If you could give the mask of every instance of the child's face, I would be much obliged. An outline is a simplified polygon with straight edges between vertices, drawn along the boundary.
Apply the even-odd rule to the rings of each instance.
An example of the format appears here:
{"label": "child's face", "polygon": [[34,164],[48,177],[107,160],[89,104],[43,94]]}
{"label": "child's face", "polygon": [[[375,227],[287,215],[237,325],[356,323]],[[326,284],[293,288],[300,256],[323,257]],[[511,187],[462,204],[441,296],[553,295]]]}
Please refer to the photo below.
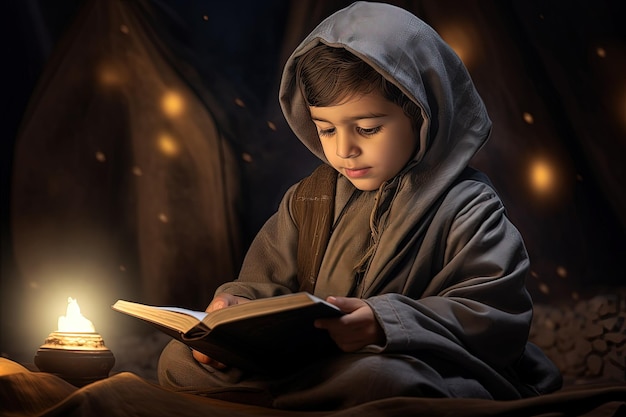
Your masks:
{"label": "child's face", "polygon": [[309,107],[313,121],[316,125],[325,156],[331,165],[351,181],[354,186],[360,190],[369,191],[378,189],[383,182],[395,177],[413,156],[417,146],[417,139],[412,127],[411,120],[400,107],[378,94],[354,95],[340,104],[327,107]]}

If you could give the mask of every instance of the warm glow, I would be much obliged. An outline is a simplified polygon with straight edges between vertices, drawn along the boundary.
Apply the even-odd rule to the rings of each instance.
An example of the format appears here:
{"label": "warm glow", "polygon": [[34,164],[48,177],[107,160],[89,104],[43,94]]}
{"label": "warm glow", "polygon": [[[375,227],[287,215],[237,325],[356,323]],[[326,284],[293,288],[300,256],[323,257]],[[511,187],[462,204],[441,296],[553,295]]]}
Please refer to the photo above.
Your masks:
{"label": "warm glow", "polygon": [[111,66],[102,66],[99,70],[99,79],[102,84],[108,86],[112,86],[121,85],[122,81],[120,74]]}
{"label": "warm glow", "polygon": [[623,125],[626,129],[626,86],[622,86],[622,97],[620,97],[620,102],[618,106],[616,106],[618,111],[618,117],[620,118]]}
{"label": "warm glow", "polygon": [[539,151],[529,159],[525,173],[526,178],[527,190],[532,196],[532,203],[539,209],[545,212],[559,210],[572,200],[576,176],[572,169],[571,165],[567,161],[544,152]]}
{"label": "warm glow", "polygon": [[529,124],[533,124],[534,122],[534,118],[532,114],[527,112],[524,112],[523,114],[523,118],[526,123]]}
{"label": "warm glow", "polygon": [[96,76],[98,81],[102,86],[111,87],[118,87],[122,85],[127,81],[128,75],[127,71],[124,70],[122,66],[112,61],[102,61],[96,68]]}
{"label": "warm glow", "polygon": [[180,149],[177,141],[173,139],[170,135],[166,134],[161,134],[158,139],[158,147],[160,151],[164,154],[168,156],[174,156],[178,155]]}
{"label": "warm glow", "polygon": [[533,187],[537,192],[541,193],[545,193],[553,189],[555,184],[555,180],[554,173],[552,167],[548,165],[545,161],[539,160],[532,165],[531,170],[531,180]]}
{"label": "warm glow", "polygon": [[161,103],[162,109],[165,114],[170,117],[177,117],[183,112],[184,108],[184,101],[180,94],[172,91],[168,91],[163,97]]}
{"label": "warm glow", "polygon": [[476,46],[479,41],[476,32],[470,24],[459,21],[440,28],[438,30],[441,36],[455,52],[469,70],[472,66],[473,62],[477,60],[476,53]]}
{"label": "warm glow", "polygon": [[103,152],[99,151],[95,154],[97,160],[100,162],[106,162],[106,156]]}
{"label": "warm glow", "polygon": [[58,331],[61,332],[78,333],[95,332],[95,329],[91,321],[82,316],[80,309],[76,300],[68,296],[68,304],[66,314],[66,316],[60,316],[58,320]]}

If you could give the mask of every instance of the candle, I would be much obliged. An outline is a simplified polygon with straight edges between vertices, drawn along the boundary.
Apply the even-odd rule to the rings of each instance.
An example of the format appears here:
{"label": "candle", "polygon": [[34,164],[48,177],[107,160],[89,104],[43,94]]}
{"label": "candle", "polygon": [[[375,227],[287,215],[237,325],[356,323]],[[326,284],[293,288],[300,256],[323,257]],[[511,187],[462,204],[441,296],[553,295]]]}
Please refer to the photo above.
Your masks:
{"label": "candle", "polygon": [[42,371],[52,373],[77,386],[82,386],[107,377],[115,361],[113,354],[104,344],[102,337],[96,332],[93,323],[82,315],[76,299],[69,297],[66,315],[59,317],[57,331],[50,333],[38,351],[34,359],[36,366]]}

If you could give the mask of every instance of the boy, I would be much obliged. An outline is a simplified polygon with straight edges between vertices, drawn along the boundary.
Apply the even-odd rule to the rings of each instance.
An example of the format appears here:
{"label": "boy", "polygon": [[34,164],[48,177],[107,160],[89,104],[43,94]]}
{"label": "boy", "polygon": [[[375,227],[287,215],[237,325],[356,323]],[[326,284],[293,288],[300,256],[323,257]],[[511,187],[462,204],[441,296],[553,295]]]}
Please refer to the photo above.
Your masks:
{"label": "boy", "polygon": [[[314,325],[327,330],[344,354],[319,361],[278,379],[248,374],[215,361],[175,341],[165,348],[158,366],[161,385],[229,399],[291,409],[340,408],[391,396],[462,397],[512,399],[549,392],[560,387],[560,375],[552,363],[527,341],[533,305],[523,283],[530,266],[521,236],[505,215],[503,205],[485,177],[467,168],[468,162],[486,141],[492,124],[462,62],[431,28],[408,12],[390,5],[358,2],[326,19],[305,39],[286,62],[280,89],[280,102],[286,118],[296,135],[327,166],[288,190],[276,214],[269,219],[251,245],[237,280],[219,287],[208,311],[253,299],[308,289],[348,313],[340,319],[318,320]],[[297,212],[319,196],[320,190],[330,204],[324,208],[311,208],[310,224],[301,224]],[[319,257],[303,236],[326,236],[317,245]],[[330,232],[314,229],[327,218]]]}

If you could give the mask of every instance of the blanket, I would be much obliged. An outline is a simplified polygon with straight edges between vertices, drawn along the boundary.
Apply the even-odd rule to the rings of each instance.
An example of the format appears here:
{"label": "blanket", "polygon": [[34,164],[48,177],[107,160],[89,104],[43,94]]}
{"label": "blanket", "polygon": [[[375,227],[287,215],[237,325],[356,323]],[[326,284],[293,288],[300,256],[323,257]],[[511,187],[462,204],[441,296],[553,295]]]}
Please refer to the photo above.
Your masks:
{"label": "blanket", "polygon": [[80,388],[74,386],[52,374],[31,371],[17,363],[0,357],[0,415],[8,417],[81,416],[106,415],[110,417],[124,416],[179,417],[203,416],[228,417],[267,416],[336,417],[360,416],[377,417],[402,417],[414,415],[434,417],[454,416],[463,417],[520,417],[539,416],[544,417],[573,416],[596,417],[626,417],[626,385],[595,384],[569,387],[556,393],[533,398],[509,401],[501,401],[470,399],[394,398],[379,400],[342,410],[322,411],[287,411],[240,404],[227,401],[171,391],[129,372],[122,372]]}

